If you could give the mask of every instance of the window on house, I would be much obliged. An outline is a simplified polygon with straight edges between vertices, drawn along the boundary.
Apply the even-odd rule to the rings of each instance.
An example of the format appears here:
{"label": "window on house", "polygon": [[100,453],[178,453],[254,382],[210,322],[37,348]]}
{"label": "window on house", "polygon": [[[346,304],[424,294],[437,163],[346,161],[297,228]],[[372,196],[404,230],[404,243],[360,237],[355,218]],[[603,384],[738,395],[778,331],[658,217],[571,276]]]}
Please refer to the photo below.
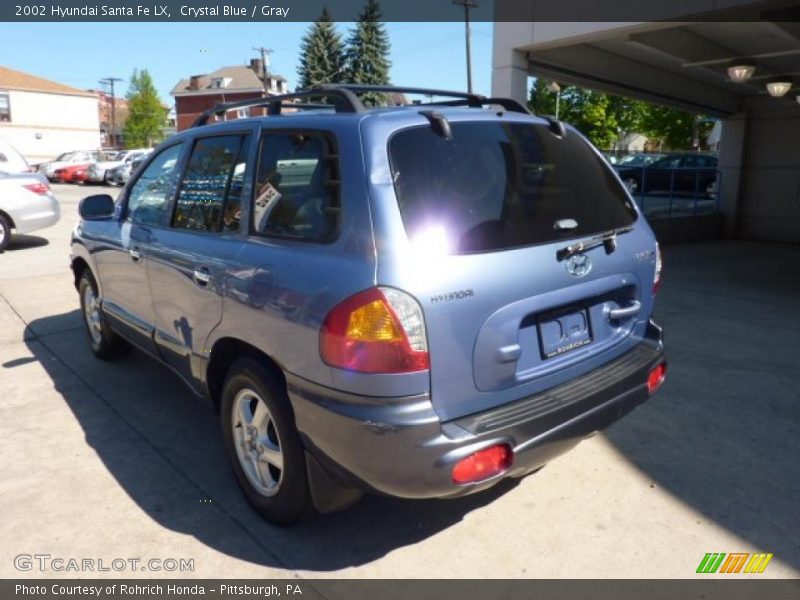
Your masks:
{"label": "window on house", "polygon": [[10,99],[8,92],[0,91],[0,122],[11,122]]}
{"label": "window on house", "polygon": [[207,137],[197,141],[192,152],[179,192],[172,224],[173,228],[197,231],[215,232],[224,231],[238,231],[241,217],[240,207],[241,197],[246,175],[247,145],[247,137],[239,135]]}

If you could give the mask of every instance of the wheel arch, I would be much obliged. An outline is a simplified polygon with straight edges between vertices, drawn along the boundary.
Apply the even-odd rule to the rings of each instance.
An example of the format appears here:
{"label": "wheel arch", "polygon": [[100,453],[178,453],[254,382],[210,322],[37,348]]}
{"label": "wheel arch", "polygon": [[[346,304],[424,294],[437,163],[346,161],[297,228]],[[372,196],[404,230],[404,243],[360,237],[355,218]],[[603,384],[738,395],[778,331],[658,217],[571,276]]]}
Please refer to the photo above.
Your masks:
{"label": "wheel arch", "polygon": [[10,214],[5,211],[1,210],[0,211],[0,216],[2,216],[6,218],[9,222],[12,229],[16,229],[16,226],[13,219]]}
{"label": "wheel arch", "polygon": [[234,337],[224,337],[215,341],[211,349],[206,370],[205,381],[208,392],[215,409],[219,411],[223,385],[229,369],[238,358],[249,358],[259,361],[276,379],[279,384],[286,387],[286,380],[283,369],[271,356],[249,343]]}

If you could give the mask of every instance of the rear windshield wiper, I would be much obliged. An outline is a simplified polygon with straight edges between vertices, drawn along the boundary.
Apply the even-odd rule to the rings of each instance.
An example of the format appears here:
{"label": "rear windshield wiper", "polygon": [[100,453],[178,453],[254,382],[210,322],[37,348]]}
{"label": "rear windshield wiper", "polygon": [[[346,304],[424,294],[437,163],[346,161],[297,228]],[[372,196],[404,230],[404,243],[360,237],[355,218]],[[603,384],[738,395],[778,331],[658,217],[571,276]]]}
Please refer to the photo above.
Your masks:
{"label": "rear windshield wiper", "polygon": [[557,251],[556,257],[559,262],[567,259],[574,255],[602,245],[603,245],[607,254],[611,254],[616,248],[616,240],[617,236],[631,231],[634,226],[627,226],[614,229],[586,239],[576,242]]}

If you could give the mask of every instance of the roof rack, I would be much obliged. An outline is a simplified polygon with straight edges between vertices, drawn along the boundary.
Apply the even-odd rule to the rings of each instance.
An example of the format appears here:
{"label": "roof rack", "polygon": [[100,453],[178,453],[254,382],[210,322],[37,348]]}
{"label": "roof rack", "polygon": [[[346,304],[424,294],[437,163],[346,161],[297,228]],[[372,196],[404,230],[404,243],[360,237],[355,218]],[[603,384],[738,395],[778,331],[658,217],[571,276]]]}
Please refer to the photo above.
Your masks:
{"label": "roof rack", "polygon": [[309,104],[289,104],[288,100],[293,100],[325,97],[332,100],[332,103],[323,105],[315,104],[313,108],[332,107],[336,112],[351,113],[365,112],[365,108],[356,95],[349,90],[338,87],[322,89],[312,88],[292,93],[266,97],[219,104],[201,114],[193,123],[191,127],[199,127],[207,124],[210,118],[222,115],[231,110],[252,107],[267,107],[267,115],[280,115],[282,107],[308,108]]}
{"label": "roof rack", "polygon": [[[200,114],[191,127],[205,126],[211,117],[216,117],[234,109],[253,107],[267,107],[267,115],[280,115],[283,107],[294,108],[334,109],[335,113],[361,113],[367,110],[357,95],[367,93],[386,93],[417,94],[429,96],[441,96],[455,98],[455,100],[416,104],[412,106],[465,106],[476,108],[494,104],[498,105],[509,111],[527,113],[529,112],[523,105],[509,98],[491,98],[471,93],[405,86],[354,84],[320,84],[292,93],[220,104]],[[297,103],[289,101],[315,98],[324,98],[330,102],[320,104],[310,103]]]}

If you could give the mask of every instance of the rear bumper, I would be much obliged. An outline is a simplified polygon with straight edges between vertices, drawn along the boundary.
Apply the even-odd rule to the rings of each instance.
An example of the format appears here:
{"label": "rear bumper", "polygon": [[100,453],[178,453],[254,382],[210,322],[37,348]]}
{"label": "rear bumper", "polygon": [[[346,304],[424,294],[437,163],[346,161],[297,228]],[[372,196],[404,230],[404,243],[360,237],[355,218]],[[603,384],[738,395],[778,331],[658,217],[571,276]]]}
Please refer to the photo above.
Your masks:
{"label": "rear bumper", "polygon": [[55,224],[59,221],[61,216],[59,202],[52,196],[46,197],[37,197],[26,203],[25,207],[16,211],[11,215],[14,223],[17,234],[22,234],[31,232],[46,228]]}
{"label": "rear bumper", "polygon": [[[389,495],[409,498],[458,497],[490,487],[505,477],[519,477],[530,473],[576,445],[584,438],[609,426],[648,398],[647,377],[651,369],[665,360],[661,329],[651,322],[647,339],[632,350],[607,364],[576,379],[541,393],[484,412],[447,422],[441,422],[433,409],[428,395],[400,398],[371,398],[342,393],[287,375],[288,389],[298,427],[308,450],[340,484]],[[451,481],[452,465],[473,452],[498,443],[507,443],[514,451],[514,463],[505,473],[478,483],[457,486]]]}

